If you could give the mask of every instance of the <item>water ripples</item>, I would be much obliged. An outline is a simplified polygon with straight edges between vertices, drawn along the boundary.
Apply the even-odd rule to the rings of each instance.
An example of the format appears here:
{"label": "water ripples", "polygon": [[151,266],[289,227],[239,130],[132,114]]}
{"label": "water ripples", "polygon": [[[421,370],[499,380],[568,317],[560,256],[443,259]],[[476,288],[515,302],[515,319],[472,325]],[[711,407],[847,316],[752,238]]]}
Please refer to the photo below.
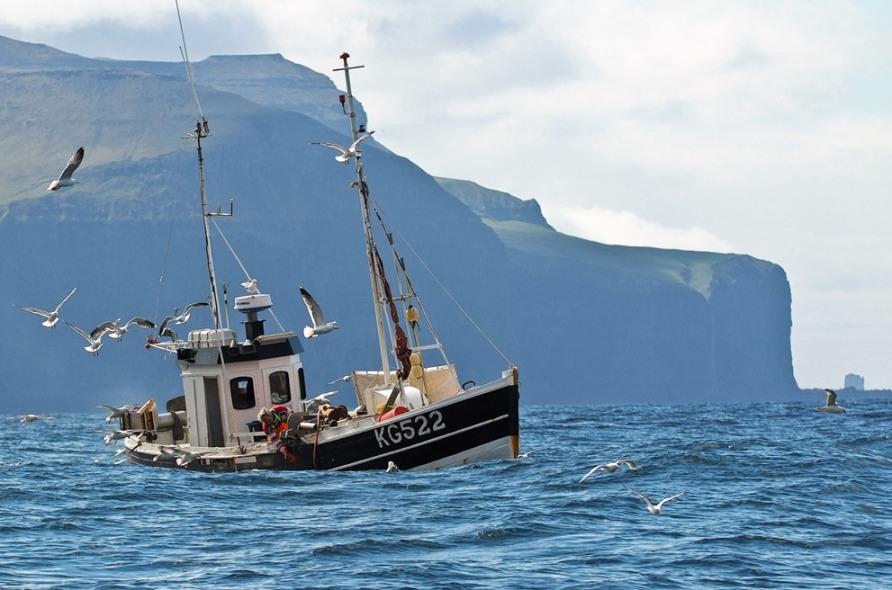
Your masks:
{"label": "water ripples", "polygon": [[[886,401],[857,401],[844,416],[819,414],[803,403],[741,405],[534,407],[522,411],[523,448],[532,451],[530,458],[424,473],[264,473],[205,474],[116,464],[112,448],[102,445],[100,416],[66,415],[28,425],[0,415],[0,587],[49,588],[214,588],[270,586],[312,588],[658,588],[833,588],[872,587],[892,574],[892,521],[883,500],[892,492],[892,436],[889,432],[892,404]],[[628,456],[639,462],[640,470],[595,475],[579,485],[578,480],[593,464]],[[654,517],[627,488],[638,489],[657,499],[685,490],[685,495]]]}

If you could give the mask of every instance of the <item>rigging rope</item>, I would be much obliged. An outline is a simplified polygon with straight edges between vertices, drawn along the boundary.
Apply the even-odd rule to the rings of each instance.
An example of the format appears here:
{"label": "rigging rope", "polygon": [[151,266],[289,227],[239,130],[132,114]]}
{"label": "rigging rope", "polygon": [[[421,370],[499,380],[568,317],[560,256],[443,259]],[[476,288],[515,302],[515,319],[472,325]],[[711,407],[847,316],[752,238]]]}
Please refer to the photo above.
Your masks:
{"label": "rigging rope", "polygon": [[[478,324],[438,278],[422,258],[405,236],[400,231],[399,236],[406,244],[415,256],[443,291],[497,353],[512,367],[515,365]],[[369,195],[376,216],[392,248],[395,248],[392,234],[387,231],[381,214],[377,202]],[[415,295],[431,330],[433,333],[433,326],[428,317],[426,311],[419,298]],[[404,276],[411,285],[411,282],[403,267]],[[435,333],[434,335],[435,340],[437,340]]]}
{"label": "rigging rope", "polygon": [[[211,218],[211,221],[218,232],[222,239],[244,274],[246,278],[249,282],[253,278],[247,270],[229,241],[218,224],[215,219]],[[270,313],[282,332],[286,331],[273,309],[269,309]]]}
{"label": "rigging rope", "polygon": [[478,331],[500,356],[512,367],[516,366],[494,342],[463,307],[447,288],[443,284],[433,272],[402,233],[399,233],[401,238],[439,286]]}
{"label": "rigging rope", "polygon": [[160,302],[166,270],[166,264],[168,257],[172,240],[172,234],[175,216],[174,213],[174,209],[175,201],[172,199],[170,208],[171,212],[167,242],[163,256],[156,299],[155,311],[153,319],[157,325],[159,322],[160,306]]}
{"label": "rigging rope", "polygon": [[175,0],[175,3],[181,36],[183,45],[180,49],[183,60],[186,68],[187,78],[190,84],[191,90],[197,106],[198,111],[202,121],[206,120],[205,119],[196,90],[187,48],[181,16],[179,7],[178,0]]}

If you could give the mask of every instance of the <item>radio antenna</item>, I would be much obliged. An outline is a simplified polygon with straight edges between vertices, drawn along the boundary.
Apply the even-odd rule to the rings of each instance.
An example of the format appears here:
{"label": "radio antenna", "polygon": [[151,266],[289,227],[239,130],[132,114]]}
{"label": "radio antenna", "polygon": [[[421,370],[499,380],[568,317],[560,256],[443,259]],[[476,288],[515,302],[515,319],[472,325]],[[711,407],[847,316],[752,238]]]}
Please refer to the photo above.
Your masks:
{"label": "radio antenna", "polygon": [[188,55],[188,51],[179,7],[178,0],[175,0],[175,4],[177,13],[179,26],[181,35],[182,45],[179,49],[185,66],[187,76],[193,96],[197,105],[198,113],[202,121],[206,127],[206,122],[196,89],[190,60]]}

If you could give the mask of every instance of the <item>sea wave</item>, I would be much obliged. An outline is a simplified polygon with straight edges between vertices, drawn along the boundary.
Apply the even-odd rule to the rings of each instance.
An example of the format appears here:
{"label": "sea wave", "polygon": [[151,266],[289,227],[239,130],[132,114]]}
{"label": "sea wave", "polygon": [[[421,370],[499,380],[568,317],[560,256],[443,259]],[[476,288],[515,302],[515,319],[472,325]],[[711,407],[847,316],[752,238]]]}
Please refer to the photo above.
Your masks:
{"label": "sea wave", "polygon": [[[102,416],[58,415],[52,420],[22,424],[13,416],[0,417],[0,588],[220,588],[261,586],[315,588],[709,588],[713,587],[832,588],[879,587],[892,575],[892,520],[884,502],[891,492],[892,436],[888,433],[889,403],[858,400],[845,415],[825,415],[802,403],[739,405],[525,407],[521,417],[523,447],[530,457],[430,472],[285,473],[256,471],[230,474],[207,474],[115,463],[114,447],[102,445]],[[638,461],[639,470],[597,474],[580,483],[579,478],[595,464],[624,457]],[[658,515],[649,514],[636,491],[658,499],[685,491]]]}

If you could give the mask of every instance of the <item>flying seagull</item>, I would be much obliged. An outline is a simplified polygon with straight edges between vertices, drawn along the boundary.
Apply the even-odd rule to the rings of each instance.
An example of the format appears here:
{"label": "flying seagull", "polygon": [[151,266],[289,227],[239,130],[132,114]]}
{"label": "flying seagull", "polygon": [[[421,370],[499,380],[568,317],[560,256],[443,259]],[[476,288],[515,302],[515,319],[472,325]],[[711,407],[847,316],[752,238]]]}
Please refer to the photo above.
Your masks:
{"label": "flying seagull", "polygon": [[590,470],[580,479],[578,483],[581,483],[597,472],[602,471],[613,473],[623,465],[627,466],[628,470],[635,471],[638,469],[637,464],[628,459],[620,459],[618,460],[598,465],[594,467]]}
{"label": "flying seagull", "polygon": [[307,401],[305,406],[308,413],[312,413],[318,410],[322,405],[331,405],[328,398],[339,393],[336,389],[335,391],[324,392]]}
{"label": "flying seagull", "polygon": [[257,279],[250,278],[240,284],[249,294],[255,294],[259,293],[259,288],[257,284]]}
{"label": "flying seagull", "polygon": [[[99,330],[99,327],[95,328],[90,334],[85,333],[83,330],[73,323],[67,322],[65,323],[85,339],[88,343],[88,345],[83,347],[85,351],[95,355],[97,354],[102,345],[101,339],[107,331],[107,329]],[[98,331],[98,332],[94,337],[92,334]]]}
{"label": "flying seagull", "polygon": [[117,323],[120,322],[120,317],[114,321],[109,321],[103,322],[91,330],[89,336],[94,339],[98,338],[104,335],[105,333],[113,331],[117,327]]}
{"label": "flying seagull", "polygon": [[57,179],[53,180],[48,187],[47,191],[55,191],[61,188],[73,185],[78,182],[72,176],[81,163],[84,157],[84,148],[80,147],[69,159],[66,166]]}
{"label": "flying seagull", "polygon": [[354,379],[352,374],[348,374],[348,375],[343,376],[329,382],[328,381],[328,385],[333,385],[337,383],[343,382],[345,383],[350,382]]}
{"label": "flying seagull", "polygon": [[305,326],[303,333],[306,339],[310,339],[330,332],[338,328],[336,321],[325,322],[322,309],[309,292],[300,286],[300,291],[302,299],[308,310],[313,326]]}
{"label": "flying seagull", "polygon": [[41,417],[37,415],[32,414],[28,414],[23,416],[22,416],[19,421],[19,422],[24,423],[28,423],[36,421],[40,419]]}
{"label": "flying seagull", "polygon": [[114,419],[118,418],[130,412],[132,407],[125,405],[126,406],[117,407],[107,404],[99,404],[99,407],[106,409],[109,413],[105,420],[108,424]]}
{"label": "flying seagull", "polygon": [[162,321],[159,328],[159,336],[169,336],[175,339],[175,333],[168,328],[168,324],[172,323],[176,325],[181,325],[186,323],[191,317],[191,309],[198,307],[206,307],[210,304],[204,301],[192,303],[186,306],[182,314],[171,316],[166,316]]}
{"label": "flying seagull", "polygon": [[175,461],[178,466],[185,467],[194,461],[199,459],[205,454],[187,451],[184,449],[170,445],[164,445],[159,448],[161,454],[152,459],[157,462],[161,457],[163,455],[176,457]]}
{"label": "flying seagull", "polygon": [[102,328],[106,329],[110,338],[119,342],[121,341],[131,325],[136,325],[143,328],[150,329],[154,329],[155,325],[152,321],[136,316],[134,316],[123,325],[119,327],[118,323],[121,319],[118,319],[113,322],[105,322],[96,328],[94,332]]}
{"label": "flying seagull", "polygon": [[103,438],[106,445],[110,444],[126,438],[134,434],[134,431],[107,431]]}
{"label": "flying seagull", "polygon": [[829,389],[825,389],[826,395],[826,403],[825,405],[829,407],[837,405],[837,393],[833,390]]}
{"label": "flying seagull", "polygon": [[626,488],[628,492],[636,495],[643,499],[646,505],[647,510],[652,514],[660,514],[664,505],[679,498],[684,495],[684,491],[664,499],[654,505],[653,501],[648,496],[636,490]]}
{"label": "flying seagull", "polygon": [[361,142],[371,136],[375,132],[373,131],[362,133],[349,147],[346,148],[338,144],[323,142],[312,142],[316,145],[320,145],[334,149],[340,152],[335,158],[338,162],[346,164],[350,159],[359,155],[358,147]]}
{"label": "flying seagull", "polygon": [[73,288],[58,304],[52,311],[47,311],[36,307],[16,306],[20,310],[45,318],[45,321],[41,323],[45,327],[50,328],[54,328],[60,319],[60,309],[75,292],[77,289]]}

